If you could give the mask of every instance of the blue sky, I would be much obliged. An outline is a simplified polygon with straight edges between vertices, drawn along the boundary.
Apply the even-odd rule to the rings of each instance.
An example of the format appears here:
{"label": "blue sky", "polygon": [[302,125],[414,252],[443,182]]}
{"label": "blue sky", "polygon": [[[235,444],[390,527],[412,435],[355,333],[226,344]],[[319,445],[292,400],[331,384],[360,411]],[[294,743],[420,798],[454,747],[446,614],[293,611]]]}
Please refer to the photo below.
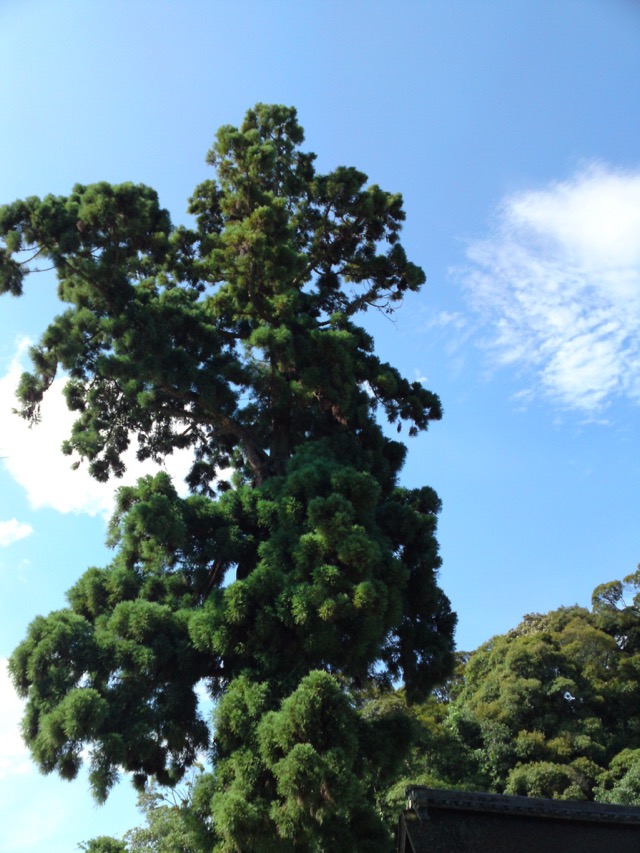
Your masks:
{"label": "blue sky", "polygon": [[[458,646],[467,650],[516,624],[524,613],[588,601],[594,585],[632,572],[638,562],[640,367],[640,6],[635,0],[428,0],[420,2],[239,0],[233,3],[96,0],[3,0],[0,4],[0,204],[33,194],[67,193],[75,182],[130,181],[152,184],[177,223],[185,220],[186,197],[209,172],[203,158],[219,125],[240,122],[246,109],[259,101],[295,105],[320,171],[353,164],[386,190],[403,192],[407,216],[403,242],[410,258],[425,268],[428,284],[392,319],[368,317],[380,354],[442,396],[445,415],[426,435],[411,441],[404,483],[433,485],[444,501],[438,534],[444,563],[440,580],[459,615]],[[33,617],[64,605],[64,592],[88,566],[109,560],[103,541],[114,486],[93,484],[57,453],[68,419],[54,388],[39,428],[29,431],[9,410],[27,339],[35,340],[57,308],[54,282],[43,274],[20,301],[4,297],[0,314],[0,453],[7,456],[0,470],[0,659],[8,657]],[[132,793],[124,782],[103,809],[93,807],[84,784],[40,777],[32,768],[17,736],[18,703],[0,669],[0,837],[4,853],[69,853],[78,841],[103,833],[119,834],[137,821]],[[170,465],[177,478],[186,460],[177,459]]]}

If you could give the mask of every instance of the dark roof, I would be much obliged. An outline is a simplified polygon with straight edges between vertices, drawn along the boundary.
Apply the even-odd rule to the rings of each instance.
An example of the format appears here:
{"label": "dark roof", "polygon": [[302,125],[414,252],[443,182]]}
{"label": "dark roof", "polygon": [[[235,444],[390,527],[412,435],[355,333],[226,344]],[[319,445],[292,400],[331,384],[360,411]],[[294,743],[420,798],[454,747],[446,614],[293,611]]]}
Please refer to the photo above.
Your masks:
{"label": "dark roof", "polygon": [[599,803],[566,801],[444,790],[414,786],[407,789],[408,807],[399,820],[398,853],[530,853],[603,853],[638,853],[640,849],[640,808]]}
{"label": "dark roof", "polygon": [[421,786],[414,786],[407,789],[408,809],[425,817],[430,807],[442,810],[502,814],[512,816],[529,816],[559,820],[573,820],[636,824],[640,826],[640,808],[633,806],[624,806],[601,803],[574,801],[563,801],[550,799],[500,795],[495,794],[434,789]]}

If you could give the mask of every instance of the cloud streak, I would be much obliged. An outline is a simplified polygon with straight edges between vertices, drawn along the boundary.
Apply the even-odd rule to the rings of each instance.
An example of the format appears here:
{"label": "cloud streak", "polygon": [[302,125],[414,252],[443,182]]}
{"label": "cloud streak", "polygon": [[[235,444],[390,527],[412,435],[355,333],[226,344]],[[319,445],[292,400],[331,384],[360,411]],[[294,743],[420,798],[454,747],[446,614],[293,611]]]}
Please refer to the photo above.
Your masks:
{"label": "cloud streak", "polygon": [[613,399],[623,397],[640,403],[640,171],[620,171],[597,163],[582,170],[567,181],[506,197],[499,206],[490,237],[470,243],[467,252],[468,265],[461,275],[472,306],[483,318],[490,331],[486,345],[497,363],[526,369],[534,379],[534,389],[563,406],[591,413],[604,409]]}
{"label": "cloud streak", "polygon": [[28,536],[33,532],[33,528],[29,524],[18,522],[15,518],[7,521],[0,521],[0,547],[6,547]]}

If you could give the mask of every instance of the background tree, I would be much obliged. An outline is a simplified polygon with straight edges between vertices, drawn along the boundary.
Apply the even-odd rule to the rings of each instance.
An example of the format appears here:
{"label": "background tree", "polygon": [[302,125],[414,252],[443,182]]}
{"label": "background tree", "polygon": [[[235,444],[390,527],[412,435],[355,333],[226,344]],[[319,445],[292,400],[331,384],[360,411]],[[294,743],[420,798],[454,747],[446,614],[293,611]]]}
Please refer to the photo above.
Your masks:
{"label": "background tree", "polygon": [[[366,176],[351,167],[317,176],[293,108],[257,105],[239,128],[221,127],[208,158],[218,177],[200,184],[189,203],[195,226],[174,228],[152,189],[131,184],[76,186],[69,197],[28,198],[0,209],[0,289],[18,296],[33,265],[46,257],[57,270],[59,298],[67,305],[32,350],[33,372],[23,375],[18,392],[24,417],[37,422],[40,402],[59,370],[66,371],[66,402],[78,416],[63,451],[84,460],[99,481],[124,471],[123,454],[135,438],[138,457],[161,460],[178,448],[192,448],[194,461],[188,480],[191,494],[183,499],[164,473],[121,490],[108,538],[116,553],[109,567],[89,569],[68,593],[68,608],[36,619],[10,661],[16,688],[28,700],[22,732],[42,770],[73,779],[88,749],[92,790],[101,801],[124,769],[141,790],[151,779],[168,786],[180,780],[201,751],[213,747],[214,776],[202,778],[196,797],[206,796],[218,850],[384,850],[388,841],[374,804],[374,789],[401,759],[410,730],[397,711],[366,714],[358,697],[374,683],[382,693],[400,678],[410,700],[422,698],[451,671],[454,618],[435,578],[440,564],[435,534],[439,500],[430,488],[406,490],[397,483],[406,448],[385,435],[376,420],[376,410],[413,435],[441,416],[439,398],[375,357],[372,339],[353,319],[370,307],[389,312],[424,282],[424,273],[407,259],[398,239],[404,216],[401,197],[366,184]],[[217,705],[213,739],[198,711],[195,687],[203,681]]]}
{"label": "background tree", "polygon": [[125,834],[126,849],[127,853],[179,853],[200,853],[211,850],[215,841],[207,799],[203,794],[206,787],[200,786],[198,799],[194,798],[195,783],[201,778],[201,769],[195,775],[191,774],[186,784],[178,791],[174,789],[160,789],[155,783],[139,794],[138,805],[146,820],[146,825],[131,830]]}
{"label": "background tree", "polygon": [[125,842],[113,838],[108,836],[101,836],[79,845],[79,849],[88,853],[127,853],[127,848]]}
{"label": "background tree", "polygon": [[522,795],[640,804],[640,570],[622,580],[603,584],[594,591],[592,611],[574,605],[543,614],[530,614],[508,634],[494,637],[470,655],[460,657],[459,668],[448,686],[411,711],[419,732],[412,758],[406,763],[401,779],[387,794],[396,807],[401,789],[409,782]]}

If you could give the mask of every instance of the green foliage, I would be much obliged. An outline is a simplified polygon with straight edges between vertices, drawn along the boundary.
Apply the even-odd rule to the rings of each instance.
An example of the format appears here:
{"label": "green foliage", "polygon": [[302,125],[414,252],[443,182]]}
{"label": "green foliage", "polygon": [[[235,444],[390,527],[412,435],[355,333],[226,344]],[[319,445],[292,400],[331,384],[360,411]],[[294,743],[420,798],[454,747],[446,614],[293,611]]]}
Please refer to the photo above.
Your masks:
{"label": "green foliage", "polygon": [[[72,778],[88,753],[94,794],[102,801],[123,770],[141,791],[150,782],[175,786],[206,748],[212,750],[215,771],[193,791],[212,823],[215,850],[377,850],[385,834],[372,803],[409,743],[406,715],[359,701],[365,690],[385,692],[400,678],[410,699],[422,699],[451,672],[454,617],[436,579],[440,564],[435,532],[439,501],[433,490],[398,486],[406,448],[385,435],[376,415],[414,435],[442,416],[439,398],[376,357],[371,337],[353,320],[371,307],[390,313],[425,281],[422,270],[407,260],[398,238],[404,217],[401,196],[385,192],[352,167],[317,175],[313,155],[300,150],[304,135],[292,108],[257,105],[239,128],[221,127],[207,159],[218,175],[197,187],[189,203],[194,227],[174,227],[153,190],[141,185],[77,185],[68,197],[31,198],[0,208],[0,290],[18,295],[41,259],[55,266],[63,308],[31,351],[33,371],[23,376],[18,390],[22,416],[35,423],[43,396],[60,370],[65,371],[67,404],[77,417],[63,451],[80,457],[98,481],[124,473],[123,454],[135,439],[139,458],[161,460],[178,449],[191,448],[190,495],[180,498],[166,474],[148,477],[121,491],[108,536],[115,556],[106,568],[90,568],[68,593],[68,609],[35,620],[10,662],[17,689],[27,702],[23,733],[40,768]],[[213,735],[199,713],[195,687],[204,683],[217,706]],[[177,815],[153,807],[155,827]]]}
{"label": "green foliage", "polygon": [[[412,711],[420,731],[412,758],[403,773],[403,783],[424,781],[428,784],[533,796],[640,804],[640,650],[636,642],[640,625],[640,576],[637,572],[623,580],[602,584],[594,591],[592,612],[576,606],[541,614],[528,614],[518,627],[504,635],[493,638],[463,660],[449,687]],[[394,803],[400,782],[388,794]]]}
{"label": "green foliage", "polygon": [[598,786],[595,792],[595,797],[598,801],[631,805],[640,805],[640,748],[624,749],[614,757],[610,764],[607,772],[601,775]]}
{"label": "green foliage", "polygon": [[[271,691],[268,686],[251,684],[247,679],[237,679],[220,702],[216,713],[218,754],[216,764],[217,789],[213,795],[211,812],[222,839],[216,850],[231,851],[239,844],[253,850],[313,851],[325,850],[388,850],[388,835],[375,809],[367,803],[366,788],[378,758],[371,748],[376,743],[376,721],[362,719],[337,679],[326,672],[314,671],[303,678],[296,690],[273,710],[265,712]],[[271,821],[276,826],[277,842],[266,830]]]}
{"label": "green foliage", "polygon": [[215,837],[212,829],[210,815],[204,812],[201,806],[201,797],[195,796],[198,789],[206,790],[211,778],[206,774],[200,772],[188,780],[186,786],[179,792],[164,793],[155,785],[150,785],[149,789],[139,794],[138,805],[146,819],[146,825],[130,830],[125,836],[127,853],[187,853],[201,853],[212,849]]}
{"label": "green foliage", "polygon": [[[549,762],[540,761],[518,766],[510,771],[507,784],[504,791],[506,794],[552,798],[561,798],[566,791],[575,787],[577,792],[581,793],[579,787],[574,785],[574,775],[569,767]],[[582,796],[571,796],[570,799],[586,799]]]}
{"label": "green foliage", "polygon": [[79,845],[79,849],[88,853],[127,853],[127,848],[124,842],[107,836],[101,836]]}
{"label": "green foliage", "polygon": [[138,795],[138,807],[145,819],[144,825],[128,831],[121,841],[109,837],[99,837],[80,845],[80,849],[95,853],[204,853],[211,850],[215,841],[210,814],[202,805],[210,796],[211,775],[198,770],[190,773],[185,783],[179,788],[161,790],[154,782]]}

